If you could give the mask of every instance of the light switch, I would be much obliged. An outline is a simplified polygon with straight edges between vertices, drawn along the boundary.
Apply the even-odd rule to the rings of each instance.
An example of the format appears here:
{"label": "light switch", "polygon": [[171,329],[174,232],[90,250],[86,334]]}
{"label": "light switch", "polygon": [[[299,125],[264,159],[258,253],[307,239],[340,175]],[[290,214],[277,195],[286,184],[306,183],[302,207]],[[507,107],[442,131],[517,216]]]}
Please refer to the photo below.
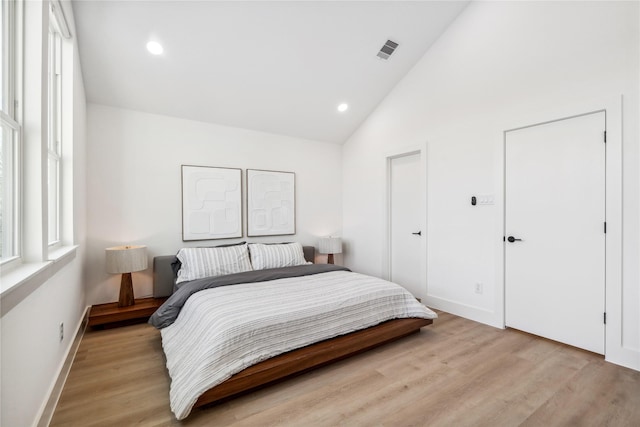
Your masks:
{"label": "light switch", "polygon": [[478,205],[494,205],[495,201],[494,195],[490,194],[482,194],[477,196],[477,201]]}

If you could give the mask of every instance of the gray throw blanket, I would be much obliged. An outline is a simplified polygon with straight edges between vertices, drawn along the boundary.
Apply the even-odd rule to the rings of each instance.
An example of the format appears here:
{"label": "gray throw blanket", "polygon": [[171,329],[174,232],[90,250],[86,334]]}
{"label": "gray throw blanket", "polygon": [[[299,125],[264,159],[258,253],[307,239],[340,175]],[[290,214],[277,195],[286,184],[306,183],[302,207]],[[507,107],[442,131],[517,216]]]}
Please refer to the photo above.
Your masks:
{"label": "gray throw blanket", "polygon": [[252,283],[292,277],[306,276],[333,271],[351,271],[345,267],[329,264],[307,264],[291,267],[249,271],[227,275],[204,278],[182,283],[179,289],[175,292],[169,298],[149,319],[149,323],[158,329],[162,329],[173,324],[183,306],[189,297],[199,291],[224,286],[246,283]]}

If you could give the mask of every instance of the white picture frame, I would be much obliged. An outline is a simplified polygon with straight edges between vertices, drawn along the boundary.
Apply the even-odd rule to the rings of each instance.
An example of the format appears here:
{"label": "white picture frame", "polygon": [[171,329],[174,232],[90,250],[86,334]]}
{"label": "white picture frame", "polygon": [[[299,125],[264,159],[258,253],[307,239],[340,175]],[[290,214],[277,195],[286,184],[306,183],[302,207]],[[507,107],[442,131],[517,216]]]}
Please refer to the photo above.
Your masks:
{"label": "white picture frame", "polygon": [[186,165],[182,165],[182,227],[183,241],[212,240],[243,237],[242,214],[242,169]]}
{"label": "white picture frame", "polygon": [[247,237],[280,235],[291,235],[296,233],[295,210],[295,173],[252,169],[247,169],[246,173],[247,191]]}

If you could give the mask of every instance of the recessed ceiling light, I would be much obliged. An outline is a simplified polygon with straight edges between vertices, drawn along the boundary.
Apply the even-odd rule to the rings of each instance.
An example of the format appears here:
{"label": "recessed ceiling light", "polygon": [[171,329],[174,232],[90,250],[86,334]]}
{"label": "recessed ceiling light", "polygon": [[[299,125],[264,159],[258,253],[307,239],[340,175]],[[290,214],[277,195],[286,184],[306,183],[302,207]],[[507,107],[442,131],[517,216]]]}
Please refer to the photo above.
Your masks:
{"label": "recessed ceiling light", "polygon": [[146,46],[147,50],[151,53],[155,55],[159,55],[163,53],[163,47],[157,42],[153,41],[149,41]]}
{"label": "recessed ceiling light", "polygon": [[349,108],[348,104],[344,103],[340,103],[342,104],[338,105],[337,110],[340,112],[344,112]]}

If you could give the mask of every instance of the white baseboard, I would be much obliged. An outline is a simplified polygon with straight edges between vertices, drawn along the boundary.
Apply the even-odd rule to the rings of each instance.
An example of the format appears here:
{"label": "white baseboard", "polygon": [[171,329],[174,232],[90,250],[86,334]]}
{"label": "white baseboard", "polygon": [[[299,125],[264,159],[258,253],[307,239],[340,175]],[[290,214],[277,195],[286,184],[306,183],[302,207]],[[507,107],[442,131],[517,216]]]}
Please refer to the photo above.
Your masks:
{"label": "white baseboard", "polygon": [[79,346],[87,326],[89,313],[91,306],[87,306],[77,328],[75,336],[69,348],[66,356],[60,368],[58,376],[49,393],[49,397],[41,411],[37,425],[39,427],[45,427],[49,426],[69,373],[74,359]]}
{"label": "white baseboard", "polygon": [[494,312],[480,308],[441,298],[430,295],[428,295],[423,302],[428,307],[440,310],[462,317],[481,323],[489,325],[497,328],[504,329],[504,326],[501,318]]}
{"label": "white baseboard", "polygon": [[606,351],[605,360],[608,362],[632,369],[640,372],[640,352],[620,346],[614,349],[607,348]]}

